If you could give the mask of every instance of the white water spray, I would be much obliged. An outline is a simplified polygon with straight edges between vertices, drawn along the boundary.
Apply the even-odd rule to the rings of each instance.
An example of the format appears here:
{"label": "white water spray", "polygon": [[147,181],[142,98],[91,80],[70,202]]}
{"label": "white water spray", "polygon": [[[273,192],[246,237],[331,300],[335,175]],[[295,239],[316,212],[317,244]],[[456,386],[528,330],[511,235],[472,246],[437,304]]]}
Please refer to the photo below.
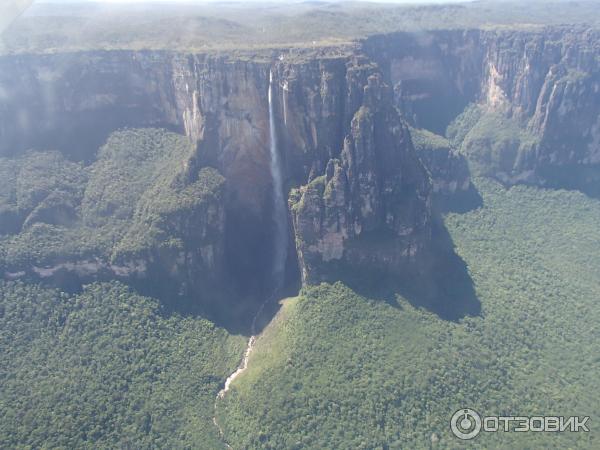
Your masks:
{"label": "white water spray", "polygon": [[273,218],[275,227],[274,242],[274,250],[272,272],[273,291],[277,293],[283,286],[284,280],[285,266],[287,255],[288,226],[287,207],[284,195],[284,190],[280,157],[278,150],[274,108],[273,101],[274,94],[273,79],[273,73],[271,69],[269,79],[268,102],[269,108],[270,148],[270,168],[273,184]]}
{"label": "white water spray", "polygon": [[[218,393],[215,402],[216,411],[216,401],[223,398],[230,388],[232,382],[247,369],[249,358],[256,341],[256,322],[267,303],[274,301],[284,284],[285,266],[287,255],[287,234],[288,226],[287,207],[284,194],[282,171],[278,149],[273,101],[273,74],[271,70],[269,80],[268,98],[269,112],[270,147],[270,168],[273,184],[273,219],[275,228],[274,233],[274,251],[271,276],[271,294],[261,305],[254,317],[251,327],[252,336],[249,338],[243,358],[236,371],[228,377],[223,388]],[[218,430],[223,439],[223,431],[220,426],[215,415],[213,421]]]}

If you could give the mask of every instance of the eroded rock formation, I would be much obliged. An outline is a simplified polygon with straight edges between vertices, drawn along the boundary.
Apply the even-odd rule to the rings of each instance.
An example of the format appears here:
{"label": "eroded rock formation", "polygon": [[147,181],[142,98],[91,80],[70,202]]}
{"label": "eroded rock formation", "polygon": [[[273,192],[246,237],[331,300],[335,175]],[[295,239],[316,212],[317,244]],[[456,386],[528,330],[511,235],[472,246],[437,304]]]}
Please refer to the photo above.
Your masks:
{"label": "eroded rock formation", "polygon": [[[261,277],[260,268],[268,266],[270,239],[271,178],[269,171],[269,119],[267,97],[269,72],[273,70],[273,103],[286,189],[291,189],[291,241],[295,241],[303,281],[316,282],[348,266],[352,269],[367,267],[396,271],[416,261],[429,236],[431,192],[451,193],[468,189],[470,184],[463,153],[474,156],[483,172],[508,183],[523,182],[569,186],[573,177],[560,177],[566,167],[589,184],[600,178],[600,84],[598,32],[557,28],[533,31],[495,30],[442,31],[374,36],[337,52],[313,50],[271,51],[249,56],[191,54],[163,51],[105,51],[39,55],[8,55],[0,57],[0,155],[11,156],[30,148],[57,149],[72,159],[90,163],[109,132],[124,126],[164,127],[187,135],[197,149],[181,171],[192,180],[203,167],[212,166],[224,176],[222,226],[213,238],[224,247],[221,254],[203,243],[198,262],[220,254],[232,273],[244,273],[249,284]],[[463,120],[464,130],[439,146],[447,127],[472,103],[478,112]],[[513,135],[497,138],[488,132],[497,118],[510,124]],[[423,138],[415,151],[407,123]]]}
{"label": "eroded rock formation", "polygon": [[376,72],[368,77],[363,89],[363,103],[354,114],[339,157],[328,160],[324,175],[315,178],[307,185],[292,192],[290,202],[303,282],[312,283],[333,278],[344,270],[366,268],[384,271],[399,271],[416,261],[419,251],[428,243],[430,212],[430,186],[428,177],[413,149],[409,133],[392,104],[388,86],[383,83],[380,74]]}
{"label": "eroded rock formation", "polygon": [[[497,123],[496,128],[509,124],[514,128],[513,137],[491,151],[484,150],[484,173],[497,177],[507,183],[524,182],[569,187],[583,187],[583,182],[577,186],[576,179],[583,177],[591,184],[598,180],[600,144],[599,136],[600,118],[600,52],[598,31],[582,28],[555,27],[535,31],[491,30],[450,31],[414,34],[403,33],[369,38],[364,45],[365,51],[378,62],[394,89],[396,104],[412,126],[427,129],[443,136],[447,125],[471,103],[479,104],[484,114],[495,114],[509,122]],[[488,146],[484,139],[479,139],[474,147]],[[479,126],[480,135],[495,136]]]}

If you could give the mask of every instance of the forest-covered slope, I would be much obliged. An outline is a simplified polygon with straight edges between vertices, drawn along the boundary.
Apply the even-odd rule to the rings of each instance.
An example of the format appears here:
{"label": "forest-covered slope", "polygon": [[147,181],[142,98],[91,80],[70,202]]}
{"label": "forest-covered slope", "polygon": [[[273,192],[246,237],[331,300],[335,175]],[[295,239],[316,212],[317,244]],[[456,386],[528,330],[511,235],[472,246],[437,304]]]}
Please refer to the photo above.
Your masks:
{"label": "forest-covered slope", "polygon": [[[597,226],[600,220],[600,203],[579,193],[520,186],[507,189],[488,179],[476,181],[485,206],[463,214],[451,213],[444,219],[459,255],[466,261],[483,313],[451,322],[416,307],[384,287],[372,294],[358,293],[339,283],[305,288],[298,298],[285,300],[278,316],[258,340],[247,369],[217,406],[218,420],[233,448],[364,448],[452,448],[457,443],[448,431],[448,420],[455,410],[466,405],[486,414],[572,414],[596,416],[598,412],[598,313],[595,302],[600,294],[600,249]],[[120,284],[93,284],[76,296],[15,282],[3,282],[0,288],[1,353],[0,446],[114,447],[118,446],[216,449],[220,444],[212,420],[214,397],[220,385],[238,362],[246,339],[230,336],[204,319],[164,313],[157,300],[141,297]],[[594,432],[577,434],[483,434],[472,443],[471,448],[595,448],[598,439]]]}
{"label": "forest-covered slope", "polygon": [[99,149],[95,161],[87,165],[70,161],[57,151],[29,151],[21,155],[0,157],[0,272],[5,279],[47,280],[64,289],[75,289],[83,282],[114,279],[151,284],[153,275],[159,274],[159,279],[152,288],[170,292],[173,304],[177,295],[190,296],[199,282],[206,292],[223,274],[224,233],[223,178],[216,170],[206,167],[194,173],[191,169],[194,148],[186,137],[160,129],[124,129],[112,133],[105,144]]}
{"label": "forest-covered slope", "polygon": [[[458,442],[449,429],[450,416],[460,407],[471,407],[483,414],[533,415],[546,414],[598,416],[600,403],[598,377],[600,371],[597,299],[600,295],[600,238],[597,226],[600,220],[600,203],[579,193],[526,187],[505,188],[493,181],[482,179],[476,181],[485,206],[464,214],[449,213],[444,219],[459,255],[465,260],[483,310],[480,316],[467,317],[455,322],[443,320],[427,310],[415,308],[400,296],[360,295],[339,283],[305,288],[298,298],[284,301],[281,311],[257,342],[249,363],[249,369],[235,382],[228,397],[218,405],[218,415],[225,430],[225,436],[234,448],[312,449],[327,448],[345,449],[456,448]],[[584,433],[512,433],[480,434],[467,448],[596,448],[599,442],[597,432]]]}
{"label": "forest-covered slope", "polygon": [[88,285],[79,295],[71,295],[18,282],[0,282],[0,448],[192,448],[221,449],[221,442],[212,422],[214,399],[220,384],[236,366],[245,341],[242,337],[229,335],[225,330],[202,318],[166,313],[156,299],[140,296],[118,282]]}

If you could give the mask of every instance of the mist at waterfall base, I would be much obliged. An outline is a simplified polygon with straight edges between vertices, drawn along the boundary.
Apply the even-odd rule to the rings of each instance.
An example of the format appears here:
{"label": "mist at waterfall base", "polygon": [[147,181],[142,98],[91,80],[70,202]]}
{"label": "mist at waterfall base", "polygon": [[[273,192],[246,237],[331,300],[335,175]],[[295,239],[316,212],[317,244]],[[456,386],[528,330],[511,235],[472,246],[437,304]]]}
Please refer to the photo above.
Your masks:
{"label": "mist at waterfall base", "polygon": [[202,313],[231,332],[250,336],[261,332],[279,310],[279,299],[297,295],[300,287],[300,275],[288,211],[284,145],[285,120],[280,105],[278,96],[282,93],[278,88],[276,74],[265,70],[264,87],[264,139],[261,150],[265,158],[261,160],[260,172],[253,175],[269,182],[261,194],[261,209],[250,211],[231,199],[226,199],[225,244],[225,283],[219,294],[219,300],[210,304]]}
{"label": "mist at waterfall base", "polygon": [[[251,335],[247,344],[243,359],[237,369],[226,380],[222,388],[218,393],[215,400],[215,412],[217,407],[217,402],[225,397],[235,379],[241,375],[247,368],[250,355],[256,341],[256,335],[265,324],[263,316],[270,315],[268,310],[272,309],[276,300],[282,294],[285,282],[285,269],[287,257],[287,230],[288,226],[287,207],[285,199],[281,161],[278,148],[273,99],[273,74],[270,70],[269,79],[268,97],[269,125],[270,171],[272,179],[273,210],[272,217],[274,227],[272,264],[270,276],[271,290],[261,304],[254,316],[251,327]],[[215,414],[213,422],[219,431],[220,436],[223,437],[223,431]],[[231,448],[227,443],[227,447]]]}

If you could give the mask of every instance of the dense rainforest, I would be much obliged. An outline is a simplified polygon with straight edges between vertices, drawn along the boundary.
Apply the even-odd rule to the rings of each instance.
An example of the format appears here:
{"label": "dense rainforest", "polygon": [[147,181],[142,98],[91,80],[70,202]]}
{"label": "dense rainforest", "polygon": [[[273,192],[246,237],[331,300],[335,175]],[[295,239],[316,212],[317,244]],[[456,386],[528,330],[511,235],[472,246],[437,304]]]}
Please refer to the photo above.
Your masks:
{"label": "dense rainforest", "polygon": [[[0,33],[0,448],[253,449],[455,449],[599,448],[600,356],[600,3],[596,0],[531,2],[485,1],[418,5],[345,2],[159,4],[91,2],[36,2]],[[460,441],[450,430],[451,415],[466,407],[485,415],[591,417],[589,433],[482,432],[471,441]]]}

